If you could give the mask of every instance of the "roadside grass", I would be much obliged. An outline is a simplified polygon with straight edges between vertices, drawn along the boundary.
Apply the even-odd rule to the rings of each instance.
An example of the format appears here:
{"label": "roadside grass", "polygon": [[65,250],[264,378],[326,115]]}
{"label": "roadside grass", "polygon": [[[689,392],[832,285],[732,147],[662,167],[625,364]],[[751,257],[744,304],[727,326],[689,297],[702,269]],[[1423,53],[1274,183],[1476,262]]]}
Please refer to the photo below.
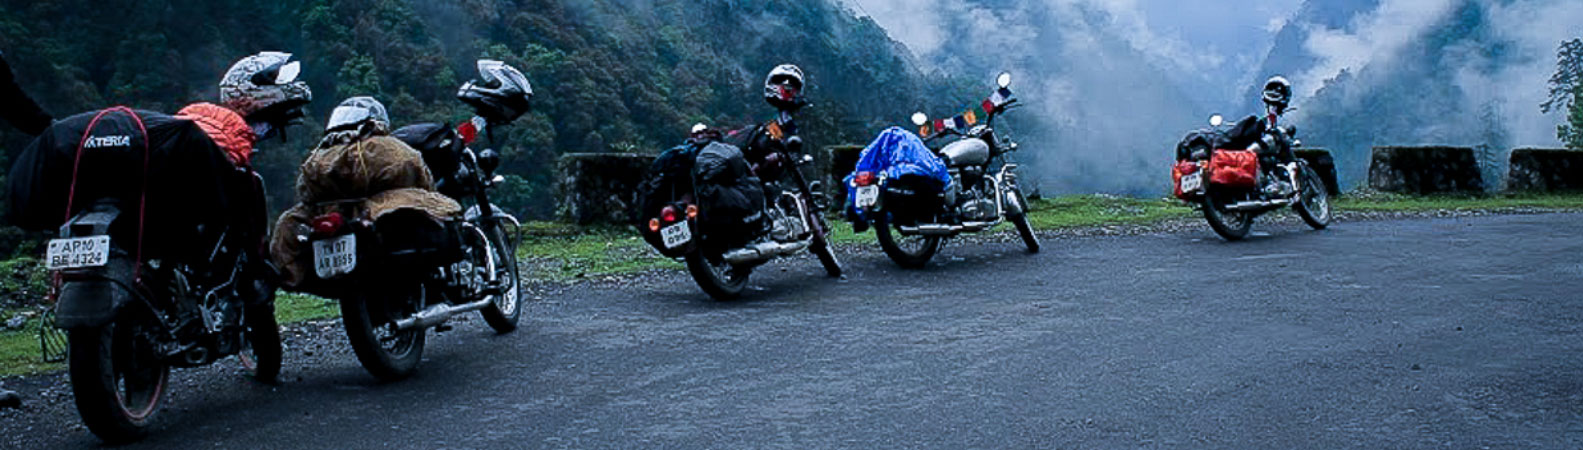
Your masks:
{"label": "roadside grass", "polygon": [[[65,366],[61,363],[47,363],[43,361],[38,331],[43,322],[37,319],[31,319],[20,329],[0,331],[0,378],[34,374],[62,370]],[[5,318],[11,317],[10,311],[0,315]]]}
{"label": "roadside grass", "polygon": [[631,227],[605,226],[582,228],[564,224],[545,222],[531,222],[524,224],[523,244],[518,248],[518,256],[527,267],[524,278],[563,282],[587,277],[628,274],[657,269],[680,269],[682,264],[657,254]]}
{"label": "roadside grass", "polygon": [[1583,209],[1583,192],[1546,194],[1528,193],[1482,195],[1459,195],[1413,196],[1373,192],[1356,192],[1336,199],[1334,206],[1337,210],[1348,211],[1393,212],[1420,212],[1446,210],[1455,211],[1515,209],[1520,208],[1566,210]]}

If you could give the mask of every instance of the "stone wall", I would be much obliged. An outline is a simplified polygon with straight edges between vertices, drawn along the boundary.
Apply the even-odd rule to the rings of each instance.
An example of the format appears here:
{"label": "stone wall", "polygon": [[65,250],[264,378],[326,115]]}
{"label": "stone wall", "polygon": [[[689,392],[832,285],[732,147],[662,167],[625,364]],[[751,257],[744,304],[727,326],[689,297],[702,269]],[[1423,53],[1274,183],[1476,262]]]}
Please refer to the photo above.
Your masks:
{"label": "stone wall", "polygon": [[1335,196],[1340,195],[1340,190],[1335,163],[1330,151],[1325,149],[1311,148],[1299,148],[1294,151],[1297,157],[1306,161],[1319,175],[1325,184],[1330,195]]}
{"label": "stone wall", "polygon": [[1583,151],[1560,149],[1537,149],[1527,148],[1513,150],[1510,157],[1510,167],[1507,182],[1507,189],[1514,191],[1538,191],[1543,192],[1577,190],[1583,190]]}
{"label": "stone wall", "polygon": [[581,225],[600,223],[616,224],[629,223],[631,210],[635,202],[637,186],[644,178],[655,156],[626,153],[574,153],[562,155],[557,165],[558,180],[556,188],[558,204],[557,212],[560,220]]}
{"label": "stone wall", "polygon": [[839,211],[844,207],[847,196],[844,179],[853,172],[864,146],[833,146],[823,149],[821,167],[826,186],[825,191],[830,197],[832,210]]}
{"label": "stone wall", "polygon": [[1484,183],[1474,149],[1463,147],[1424,146],[1420,147],[1374,147],[1369,172],[1369,187],[1379,191],[1421,195],[1439,193],[1480,193],[1484,191]]}

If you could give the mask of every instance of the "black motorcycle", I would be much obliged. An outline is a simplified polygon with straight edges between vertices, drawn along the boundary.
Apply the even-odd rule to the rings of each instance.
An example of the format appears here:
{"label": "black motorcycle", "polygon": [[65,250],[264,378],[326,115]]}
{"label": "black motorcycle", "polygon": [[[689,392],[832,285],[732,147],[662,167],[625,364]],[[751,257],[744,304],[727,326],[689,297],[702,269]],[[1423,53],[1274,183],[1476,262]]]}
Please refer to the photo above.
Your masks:
{"label": "black motorcycle", "polygon": [[1317,230],[1327,228],[1331,219],[1329,190],[1317,171],[1307,161],[1294,157],[1294,148],[1301,146],[1296,127],[1276,125],[1280,116],[1273,111],[1264,120],[1252,115],[1227,128],[1219,114],[1210,117],[1210,127],[1189,133],[1177,146],[1176,155],[1177,162],[1173,168],[1174,195],[1200,209],[1213,230],[1228,241],[1244,240],[1257,216],[1289,206],[1311,227]]}
{"label": "black motorcycle", "polygon": [[[683,259],[689,273],[705,293],[718,301],[739,298],[754,268],[772,260],[807,250],[816,256],[830,277],[840,277],[842,269],[829,240],[830,228],[823,214],[825,199],[817,182],[809,182],[800,169],[814,162],[811,156],[803,154],[800,137],[780,135],[780,124],[773,122],[737,132],[731,138],[701,125],[695,127],[689,143],[660,155],[640,191],[638,226],[644,239],[664,256]],[[718,186],[703,179],[707,177],[694,171],[698,165],[718,164],[725,171],[746,172],[743,148],[755,154],[750,176],[731,186]],[[749,214],[733,214],[728,221],[725,206],[716,198],[729,198],[748,207]]]}
{"label": "black motorcycle", "polygon": [[[856,206],[867,212],[864,217],[871,222],[881,247],[888,257],[903,267],[914,268],[923,267],[938,252],[944,239],[964,234],[987,231],[1007,221],[1012,223],[1029,252],[1038,252],[1041,246],[1027,218],[1028,203],[1017,182],[1016,165],[1005,161],[1007,156],[1018,149],[1019,145],[994,129],[995,122],[1003,113],[1020,106],[1010,92],[1011,75],[1003,72],[996,79],[1000,89],[990,101],[985,121],[964,131],[951,127],[942,127],[924,140],[930,144],[955,138],[935,150],[948,167],[951,183],[942,193],[908,177],[887,180],[881,173],[857,172],[848,187],[854,190]],[[928,117],[921,112],[914,115],[913,122],[920,127],[927,125]]]}

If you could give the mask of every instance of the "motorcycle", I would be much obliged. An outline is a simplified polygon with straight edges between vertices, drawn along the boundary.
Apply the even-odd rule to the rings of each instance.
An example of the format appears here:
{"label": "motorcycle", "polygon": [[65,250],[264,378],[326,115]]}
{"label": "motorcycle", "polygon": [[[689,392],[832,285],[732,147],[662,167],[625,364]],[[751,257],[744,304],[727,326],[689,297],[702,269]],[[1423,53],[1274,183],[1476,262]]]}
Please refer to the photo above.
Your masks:
{"label": "motorcycle", "polygon": [[[1010,92],[1011,74],[1002,72],[996,80],[1000,90],[986,103],[988,115],[984,123],[976,125],[964,132],[954,127],[942,127],[924,140],[930,144],[952,136],[959,138],[935,150],[948,168],[950,180],[943,193],[928,194],[932,189],[920,187],[906,176],[891,180],[884,172],[855,172],[847,188],[854,192],[855,207],[865,213],[854,221],[858,232],[871,222],[884,253],[902,267],[915,268],[924,267],[941,248],[943,240],[966,233],[985,232],[1007,221],[1013,223],[1028,252],[1038,252],[1041,246],[1027,218],[1028,203],[1017,182],[1015,170],[1017,165],[1004,161],[1006,156],[1018,150],[1018,144],[995,130],[994,124],[1001,114],[1020,106]],[[912,116],[913,124],[922,127],[928,123],[928,117],[921,112]]]}
{"label": "motorcycle", "polygon": [[[646,185],[667,185],[642,194],[646,200],[641,202],[655,206],[639,213],[640,233],[663,256],[682,260],[691,276],[705,293],[716,300],[724,301],[740,297],[754,268],[780,257],[790,256],[805,250],[815,254],[829,277],[841,277],[842,269],[829,240],[830,228],[823,214],[824,199],[818,182],[809,182],[800,169],[813,163],[812,156],[802,154],[802,141],[796,136],[787,137],[784,145],[772,145],[754,172],[763,177],[762,186],[766,196],[762,212],[773,226],[771,231],[711,228],[699,226],[710,214],[692,177],[693,160],[698,152],[711,145],[729,147],[726,151],[738,151],[734,145],[722,143],[720,133],[700,124],[694,127],[689,144],[678,149],[684,156],[669,152],[658,160]],[[666,180],[666,161],[677,162],[681,171],[670,177],[686,180]],[[777,124],[760,125],[757,130],[774,129]],[[742,239],[746,232],[752,239]]]}
{"label": "motorcycle", "polygon": [[1319,174],[1308,162],[1293,156],[1293,149],[1301,146],[1296,127],[1275,125],[1280,117],[1273,109],[1264,121],[1252,115],[1227,128],[1224,118],[1217,114],[1210,117],[1210,127],[1189,133],[1177,146],[1177,162],[1173,167],[1174,196],[1201,211],[1213,230],[1229,242],[1246,238],[1256,217],[1289,206],[1315,231],[1326,228],[1332,218],[1329,191]]}
{"label": "motorcycle", "polygon": [[[168,230],[152,229],[193,222],[167,214],[155,215],[149,185],[164,182],[144,171],[142,188],[111,181],[126,168],[101,161],[95,169],[84,163],[81,178],[73,174],[72,190],[96,184],[96,194],[75,196],[84,206],[72,213],[46,247],[45,265],[53,280],[51,291],[56,303],[54,326],[66,331],[68,373],[79,414],[90,431],[108,443],[124,443],[143,437],[153,424],[170,384],[170,369],[205,366],[233,356],[260,382],[273,383],[281,370],[282,346],[273,308],[273,288],[257,279],[266,262],[244,249],[258,244],[242,221],[199,222],[187,242],[154,248],[143,244],[148,234],[174,235]],[[115,107],[93,116],[93,123],[133,123],[153,131],[133,138],[147,140],[152,136],[184,136],[171,130],[187,127],[187,136],[200,136],[194,124],[154,114]],[[232,211],[253,211],[261,221],[265,208],[261,178],[253,173],[224,183],[251,183],[251,197],[231,203]],[[207,157],[196,142],[162,142],[171,153],[188,158],[218,158],[214,172],[235,170],[217,152]],[[117,146],[144,160],[157,151],[123,139],[95,149],[102,158],[114,158]],[[90,124],[83,136],[115,129]],[[138,192],[143,196],[122,197],[117,192]],[[57,124],[80,124],[79,116]],[[241,171],[217,176],[241,177]],[[267,229],[260,222],[254,231]],[[65,211],[74,210],[69,199]]]}

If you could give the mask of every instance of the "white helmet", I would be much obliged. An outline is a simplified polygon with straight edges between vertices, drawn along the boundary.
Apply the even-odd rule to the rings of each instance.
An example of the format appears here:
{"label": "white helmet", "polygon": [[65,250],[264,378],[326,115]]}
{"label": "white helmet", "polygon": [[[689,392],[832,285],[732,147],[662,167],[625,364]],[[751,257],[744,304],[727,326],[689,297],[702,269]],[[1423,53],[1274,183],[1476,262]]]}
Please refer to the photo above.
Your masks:
{"label": "white helmet", "polygon": [[1266,83],[1263,90],[1263,100],[1266,104],[1280,108],[1286,108],[1290,103],[1292,96],[1292,87],[1290,82],[1285,78],[1281,76],[1276,76],[1269,79]]}
{"label": "white helmet", "polygon": [[767,102],[778,109],[785,111],[794,111],[808,104],[803,95],[805,84],[804,72],[797,66],[789,64],[784,64],[774,68],[766,78],[764,96]]}
{"label": "white helmet", "polygon": [[286,124],[303,117],[303,107],[311,101],[311,91],[305,82],[297,80],[301,70],[300,62],[290,61],[292,54],[280,52],[263,52],[238,61],[227,71],[219,85],[221,103],[253,123]]}
{"label": "white helmet", "polygon": [[332,111],[326,126],[326,132],[356,130],[365,123],[370,123],[388,130],[390,120],[385,107],[378,101],[371,97],[361,96],[346,99]]}

